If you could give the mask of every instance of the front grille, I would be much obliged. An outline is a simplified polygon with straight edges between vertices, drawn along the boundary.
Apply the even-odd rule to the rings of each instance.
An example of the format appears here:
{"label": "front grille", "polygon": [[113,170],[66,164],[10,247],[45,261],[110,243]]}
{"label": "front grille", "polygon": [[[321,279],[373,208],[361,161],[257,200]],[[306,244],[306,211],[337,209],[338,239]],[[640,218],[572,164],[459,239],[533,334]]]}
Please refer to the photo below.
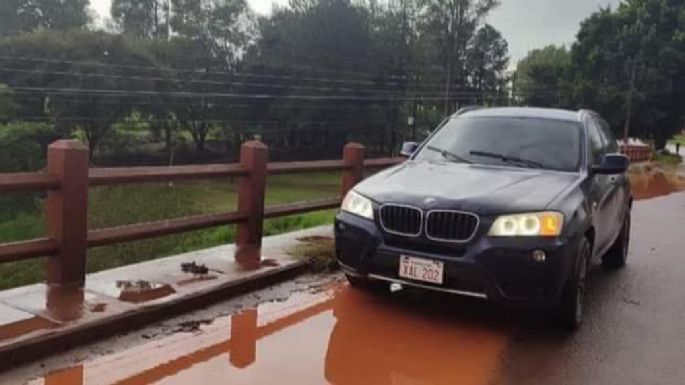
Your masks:
{"label": "front grille", "polygon": [[417,208],[409,206],[388,204],[389,205],[383,205],[380,209],[380,219],[381,225],[385,231],[392,234],[415,237],[421,235],[423,214],[421,210]]}
{"label": "front grille", "polygon": [[479,218],[474,214],[459,211],[441,210],[435,210],[429,212],[426,219],[426,235],[429,239],[448,242],[468,242],[475,234],[477,230],[479,222]]}
{"label": "front grille", "polygon": [[465,254],[466,250],[465,246],[452,243],[441,243],[420,237],[404,237],[400,236],[386,235],[384,238],[385,244],[389,247],[399,249],[408,252],[413,252],[435,254],[452,257],[461,257]]}

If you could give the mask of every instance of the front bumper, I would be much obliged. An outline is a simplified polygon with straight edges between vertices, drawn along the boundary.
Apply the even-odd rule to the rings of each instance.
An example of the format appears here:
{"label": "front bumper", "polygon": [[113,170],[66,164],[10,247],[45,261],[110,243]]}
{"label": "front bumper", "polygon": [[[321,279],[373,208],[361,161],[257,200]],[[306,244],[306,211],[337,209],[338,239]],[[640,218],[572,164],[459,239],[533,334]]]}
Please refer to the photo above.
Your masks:
{"label": "front bumper", "polygon": [[[336,217],[335,224],[336,253],[342,269],[348,274],[390,282],[396,282],[428,289],[489,299],[498,302],[513,304],[553,305],[558,302],[575,257],[575,241],[564,238],[498,238],[485,236],[485,230],[490,223],[485,221],[472,241],[467,244],[449,244],[421,239],[402,238],[383,233],[376,223],[341,211]],[[442,261],[444,265],[444,281],[442,285],[407,280],[398,276],[400,254]],[[545,262],[534,262],[530,256],[535,249],[545,250],[547,257]]]}

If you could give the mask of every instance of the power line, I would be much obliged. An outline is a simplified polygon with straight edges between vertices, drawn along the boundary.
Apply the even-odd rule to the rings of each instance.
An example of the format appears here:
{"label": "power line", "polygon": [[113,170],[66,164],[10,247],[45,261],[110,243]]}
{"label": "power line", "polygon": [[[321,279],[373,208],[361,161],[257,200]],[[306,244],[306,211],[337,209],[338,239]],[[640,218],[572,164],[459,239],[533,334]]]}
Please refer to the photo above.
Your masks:
{"label": "power line", "polygon": [[[242,77],[259,77],[300,80],[335,82],[373,85],[377,83],[369,79],[377,80],[376,74],[365,73],[370,77],[366,80],[356,79],[334,79],[318,77],[307,77],[307,78],[284,75],[265,74],[261,73],[247,72],[208,71],[188,68],[164,67],[145,66],[141,65],[103,63],[68,60],[62,60],[39,58],[23,57],[0,55],[0,59],[8,60],[38,62],[46,63],[74,65],[92,67],[101,67],[127,69],[133,69],[151,71],[171,71],[179,73],[186,73],[208,75],[216,75]],[[294,69],[283,66],[277,66],[270,64],[259,64],[264,67],[284,69]],[[333,70],[319,70],[340,75],[341,71]],[[385,83],[389,85],[394,83]]]}
{"label": "power line", "polygon": [[[379,80],[383,80],[377,78],[373,81],[369,80],[365,81],[346,79],[339,79],[316,77],[308,77],[281,75],[258,73],[233,72],[219,71],[208,71],[193,69],[185,69],[148,66],[99,63],[67,60],[21,57],[0,55],[0,59],[19,61],[24,61],[65,65],[74,65],[92,67],[132,69],[161,72],[191,73],[197,75],[219,75],[229,77],[237,77],[264,78],[286,80],[349,84],[353,84],[374,86],[378,86]],[[445,89],[444,84],[436,83],[414,82],[411,86],[423,88],[433,88],[441,92]],[[388,86],[393,86],[406,87],[408,84],[388,82],[382,81],[383,85]],[[269,67],[282,69],[286,67],[271,66]],[[340,74],[338,72],[331,70],[332,73]]]}
{"label": "power line", "polygon": [[[341,88],[319,87],[291,85],[254,83],[242,82],[226,82],[206,80],[178,79],[174,78],[156,77],[133,75],[119,75],[101,74],[58,71],[38,70],[0,67],[0,72],[46,74],[65,76],[113,79],[138,80],[166,82],[213,85],[223,85],[253,87],[260,88],[293,90],[291,89],[305,90],[324,91],[366,93],[404,94],[406,92],[379,88],[375,89]],[[419,95],[419,92],[409,91]],[[436,94],[434,93],[424,93],[427,94]]]}
{"label": "power line", "polygon": [[[120,96],[124,97],[133,96],[165,96],[188,97],[219,98],[229,98],[237,99],[241,98],[259,100],[283,99],[294,100],[316,100],[339,101],[439,101],[446,99],[440,94],[430,94],[429,96],[407,97],[369,96],[327,95],[300,95],[284,94],[286,95],[207,92],[175,91],[168,92],[162,91],[132,90],[94,89],[70,88],[30,87],[14,87],[13,89],[18,92],[43,92],[55,94],[74,94],[104,96]],[[449,100],[464,100],[477,98],[479,96],[483,97],[487,95],[502,95],[502,92],[478,93],[469,93],[460,94],[450,93]]]}

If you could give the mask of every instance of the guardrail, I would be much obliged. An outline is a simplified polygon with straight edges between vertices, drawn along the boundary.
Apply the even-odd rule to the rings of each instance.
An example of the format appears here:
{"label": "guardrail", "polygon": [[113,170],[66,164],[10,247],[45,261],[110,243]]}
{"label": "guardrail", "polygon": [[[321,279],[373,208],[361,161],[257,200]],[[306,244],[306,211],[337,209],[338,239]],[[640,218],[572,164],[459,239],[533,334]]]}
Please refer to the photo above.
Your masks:
{"label": "guardrail", "polygon": [[[0,263],[47,256],[46,277],[48,285],[82,285],[85,281],[86,254],[88,248],[144,239],[223,225],[237,224],[235,260],[245,268],[257,268],[260,264],[263,223],[264,219],[334,208],[340,204],[340,197],[310,202],[303,202],[265,207],[264,202],[267,175],[311,172],[342,171],[341,192],[342,196],[363,178],[365,168],[383,168],[400,163],[402,158],[364,159],[364,146],[351,142],[344,147],[342,160],[300,162],[268,163],[268,148],[260,141],[248,141],[241,146],[240,161],[236,164],[195,165],[190,166],[112,168],[89,168],[88,149],[78,141],[60,140],[48,146],[47,167],[42,172],[0,174],[0,193],[16,192],[47,191],[46,210],[48,237],[29,241],[0,244]],[[88,192],[90,186],[116,185],[133,183],[214,178],[239,177],[237,210],[233,212],[185,217],[89,231],[87,226]]]}

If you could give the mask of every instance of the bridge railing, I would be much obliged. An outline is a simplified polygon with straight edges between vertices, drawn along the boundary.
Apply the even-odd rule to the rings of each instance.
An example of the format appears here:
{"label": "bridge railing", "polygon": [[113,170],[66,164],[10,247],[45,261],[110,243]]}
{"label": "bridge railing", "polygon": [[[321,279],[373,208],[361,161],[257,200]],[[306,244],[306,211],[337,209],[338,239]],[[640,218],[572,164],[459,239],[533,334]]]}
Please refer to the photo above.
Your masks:
{"label": "bridge railing", "polygon": [[[350,143],[344,147],[342,160],[268,163],[268,147],[259,141],[248,141],[241,146],[240,161],[235,164],[115,168],[89,168],[88,149],[78,141],[62,140],[48,146],[47,168],[41,172],[0,174],[0,193],[47,191],[46,205],[47,237],[28,241],[0,244],[0,263],[43,257],[47,257],[46,278],[48,285],[82,285],[85,281],[87,248],[145,239],[223,225],[237,225],[235,258],[244,268],[254,268],[260,265],[263,223],[264,219],[335,208],[340,204],[340,197],[308,202],[291,203],[274,206],[265,206],[264,201],[267,175],[316,172],[342,171],[341,197],[362,179],[365,169],[378,169],[401,163],[401,158],[365,159],[363,145]],[[87,223],[89,187],[96,186],[197,179],[219,179],[239,177],[237,209],[232,212],[184,217],[89,231]]]}

